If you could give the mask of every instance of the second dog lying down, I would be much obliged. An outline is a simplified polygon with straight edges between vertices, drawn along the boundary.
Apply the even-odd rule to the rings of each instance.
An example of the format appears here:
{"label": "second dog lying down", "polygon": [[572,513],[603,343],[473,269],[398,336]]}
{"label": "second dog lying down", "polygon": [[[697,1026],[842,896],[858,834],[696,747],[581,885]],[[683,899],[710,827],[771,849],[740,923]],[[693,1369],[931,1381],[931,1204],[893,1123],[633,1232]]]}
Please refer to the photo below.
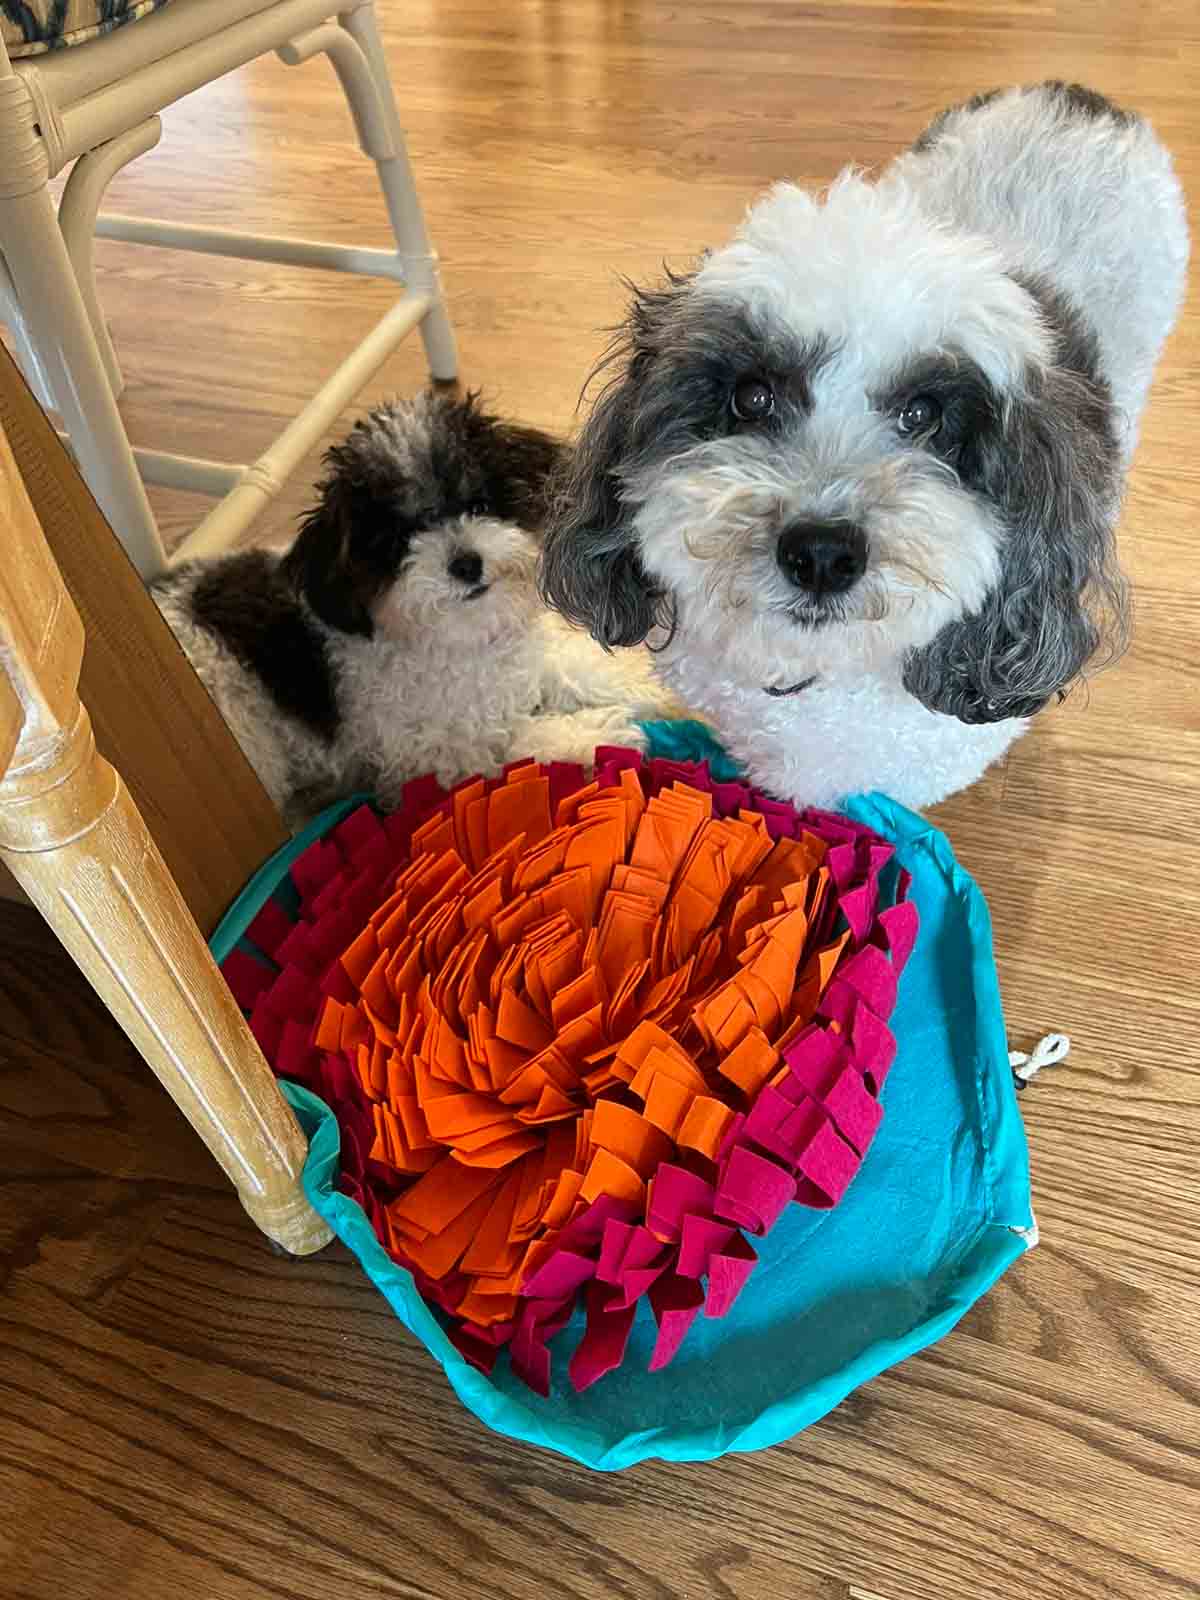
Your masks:
{"label": "second dog lying down", "polygon": [[289,550],[252,549],[180,567],[154,587],[155,599],[252,765],[291,826],[298,826],[330,800],[362,788],[377,793],[385,805],[396,804],[405,781],[430,771],[446,786],[476,772],[491,774],[520,756],[590,762],[596,743],[641,743],[636,718],[664,715],[670,702],[641,651],[613,655],[545,609],[536,595],[537,531],[544,517],[546,483],[561,448],[547,436],[485,414],[472,396],[460,402],[424,394],[381,408],[355,426],[345,443],[330,450],[319,500]]}

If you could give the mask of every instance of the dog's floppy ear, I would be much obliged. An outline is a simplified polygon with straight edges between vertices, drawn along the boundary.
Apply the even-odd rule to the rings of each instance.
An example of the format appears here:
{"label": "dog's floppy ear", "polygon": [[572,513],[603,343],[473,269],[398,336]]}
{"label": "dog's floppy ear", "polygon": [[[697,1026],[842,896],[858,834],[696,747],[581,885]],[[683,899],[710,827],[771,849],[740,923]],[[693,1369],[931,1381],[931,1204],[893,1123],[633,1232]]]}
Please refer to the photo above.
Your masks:
{"label": "dog's floppy ear", "polygon": [[1125,645],[1128,586],[1116,565],[1114,536],[1122,489],[1122,467],[1111,400],[1106,384],[1096,375],[1086,334],[1076,327],[1071,338],[1060,338],[1060,364],[1029,373],[1022,390],[997,402],[995,422],[970,443],[959,466],[962,480],[996,509],[1001,525],[1000,574],[979,612],[945,627],[928,646],[911,654],[904,667],[904,686],[931,709],[973,724],[1031,716],[1067,689],[1094,657],[1114,659]]}
{"label": "dog's floppy ear", "polygon": [[550,483],[565,461],[568,451],[562,442],[537,429],[497,419],[481,437],[479,461],[486,478],[486,499],[501,520],[512,522],[532,534],[543,530],[548,515]]}
{"label": "dog's floppy ear", "polygon": [[540,571],[540,587],[547,602],[607,646],[640,644],[663,618],[664,591],[652,582],[640,562],[624,494],[625,481],[655,428],[655,406],[647,403],[650,376],[661,344],[662,326],[670,302],[685,288],[688,279],[672,277],[663,290],[633,290],[634,297],[626,323],[597,371],[619,363],[619,370],[603,390],[555,484]]}
{"label": "dog's floppy ear", "polygon": [[370,638],[375,630],[369,606],[385,586],[389,576],[369,560],[372,548],[387,548],[395,512],[354,451],[338,445],[326,452],[327,477],[318,485],[319,501],[302,519],[297,537],[281,566],[317,616],[331,628]]}

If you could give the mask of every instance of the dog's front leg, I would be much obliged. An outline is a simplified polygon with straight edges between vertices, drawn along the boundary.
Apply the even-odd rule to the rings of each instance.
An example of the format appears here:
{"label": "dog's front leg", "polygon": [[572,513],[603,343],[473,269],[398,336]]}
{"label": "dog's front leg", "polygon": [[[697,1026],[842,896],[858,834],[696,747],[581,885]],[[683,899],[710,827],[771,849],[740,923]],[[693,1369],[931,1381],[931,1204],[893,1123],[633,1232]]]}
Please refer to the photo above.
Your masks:
{"label": "dog's front leg", "polygon": [[591,765],[595,749],[598,745],[616,745],[643,750],[646,746],[646,737],[628,709],[620,707],[590,707],[568,714],[530,718],[515,730],[513,758],[529,755],[543,762],[558,761]]}
{"label": "dog's front leg", "polygon": [[642,649],[623,649],[610,653],[586,635],[563,629],[553,631],[547,639],[542,660],[539,699],[543,716],[580,712],[587,709],[623,709],[628,717],[654,719],[680,714],[677,703],[655,671],[649,653]]}

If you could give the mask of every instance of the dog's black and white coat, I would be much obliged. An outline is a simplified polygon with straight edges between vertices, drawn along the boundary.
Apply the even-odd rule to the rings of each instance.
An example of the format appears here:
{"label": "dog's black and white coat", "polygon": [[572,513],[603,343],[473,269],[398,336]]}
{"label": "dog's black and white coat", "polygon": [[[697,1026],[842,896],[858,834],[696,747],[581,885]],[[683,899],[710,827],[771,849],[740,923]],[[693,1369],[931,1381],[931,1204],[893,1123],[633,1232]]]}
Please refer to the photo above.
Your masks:
{"label": "dog's black and white coat", "polygon": [[248,758],[289,822],[297,826],[329,800],[361,788],[376,792],[385,805],[397,803],[405,781],[431,771],[446,785],[525,756],[590,762],[596,743],[642,743],[634,718],[664,714],[669,696],[639,652],[614,657],[542,606],[534,578],[547,479],[562,450],[548,435],[491,417],[472,396],[462,401],[425,394],[381,408],[356,425],[344,443],[329,450],[318,502],[288,550],[252,549],[179,567],[153,587],[155,599]]}
{"label": "dog's black and white coat", "polygon": [[757,784],[798,802],[831,805],[851,793],[878,788],[915,807],[930,804],[974,780],[1091,661],[1120,650],[1126,590],[1114,560],[1114,525],[1154,365],[1181,303],[1189,247],[1184,205],[1168,154],[1146,123],[1082,87],[1054,83],[986,94],[945,113],[874,181],[848,170],[820,198],[783,183],[753,207],[734,241],[706,256],[694,272],[637,295],[615,354],[618,370],[585,425],[547,531],[542,580],[548,600],[611,646],[658,637],[664,681],[711,723]]}

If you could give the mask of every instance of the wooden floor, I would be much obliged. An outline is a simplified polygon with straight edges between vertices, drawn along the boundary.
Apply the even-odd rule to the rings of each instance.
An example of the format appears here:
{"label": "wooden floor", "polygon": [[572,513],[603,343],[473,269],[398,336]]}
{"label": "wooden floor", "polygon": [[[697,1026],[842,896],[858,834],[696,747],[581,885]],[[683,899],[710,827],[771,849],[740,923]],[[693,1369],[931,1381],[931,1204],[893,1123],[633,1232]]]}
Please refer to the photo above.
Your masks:
{"label": "wooden floor", "polygon": [[[1025,1097],[1042,1242],[942,1345],[882,1377],[789,1446],[703,1468],[649,1466],[608,1479],[490,1436],[466,1414],[340,1248],[297,1265],[270,1255],[187,1130],[27,911],[7,910],[0,925],[0,1591],[5,1600],[295,1600],[371,1594],[447,1600],[919,1600],[1103,1600],[1200,1595],[1200,885],[1200,664],[1197,650],[1200,312],[1193,308],[1172,344],[1144,430],[1123,537],[1139,600],[1136,643],[1122,667],[1042,721],[1001,770],[938,817],[990,897],[1013,1040],[1060,1028],[1073,1036],[1073,1056]],[[1076,76],[1152,115],[1200,202],[1200,14],[1194,0],[865,0],[861,3],[383,0],[385,34],[462,341],[465,377],[519,417],[566,428],[581,380],[623,298],[617,275],[646,276],[722,238],[755,191],[776,177],[827,180],[845,160],[881,161],[914,135],[939,105],[998,82]],[[138,441],[212,457],[258,449],[388,300],[380,286],[102,244],[103,290],[129,377],[125,411]],[[264,61],[169,114],[164,145],[114,186],[113,207],[194,221],[385,242],[370,173],[353,152],[330,74]],[[422,381],[415,344],[390,365],[371,395]],[[197,509],[169,496],[158,501],[175,532]],[[304,503],[303,486],[290,494],[275,530]]]}

